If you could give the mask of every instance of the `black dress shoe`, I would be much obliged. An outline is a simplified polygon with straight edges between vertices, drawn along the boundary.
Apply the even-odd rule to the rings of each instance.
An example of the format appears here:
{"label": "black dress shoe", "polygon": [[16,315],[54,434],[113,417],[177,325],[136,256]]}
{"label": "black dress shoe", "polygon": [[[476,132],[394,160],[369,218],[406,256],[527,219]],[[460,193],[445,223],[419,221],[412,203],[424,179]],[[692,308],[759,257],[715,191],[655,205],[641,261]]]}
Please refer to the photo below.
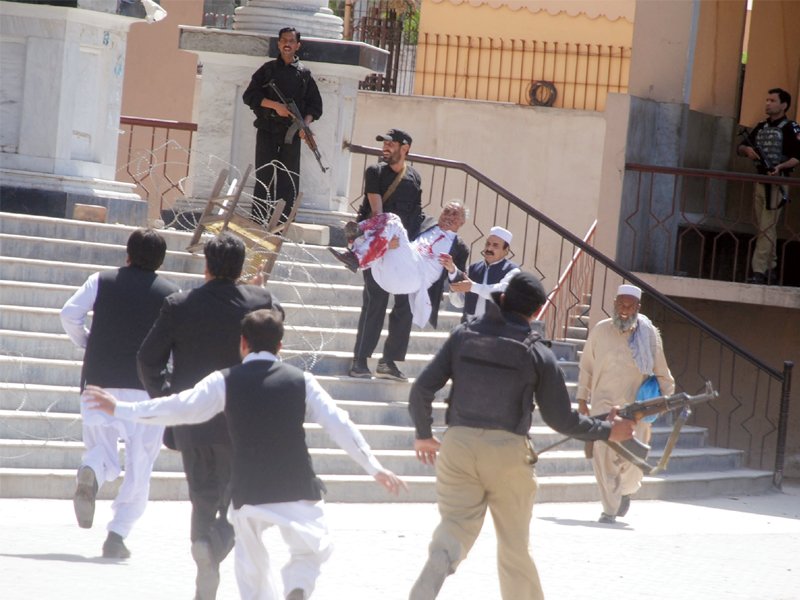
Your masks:
{"label": "black dress shoe", "polygon": [[371,379],[372,377],[372,373],[369,369],[365,360],[354,359],[348,374],[349,376],[354,378]]}
{"label": "black dress shoe", "polygon": [[102,558],[125,559],[130,558],[131,553],[125,545],[121,536],[113,532],[109,532],[102,549]]}
{"label": "black dress shoe", "polygon": [[751,277],[746,282],[750,284],[767,285],[768,281],[767,275],[764,273],[754,272]]}
{"label": "black dress shoe", "polygon": [[95,511],[95,500],[98,489],[98,485],[95,473],[89,466],[81,466],[78,471],[77,478],[77,486],[74,494],[73,501],[74,511],[80,528],[91,528]]}
{"label": "black dress shoe", "polygon": [[399,369],[393,361],[385,360],[380,360],[377,366],[376,373],[376,377],[386,379],[404,382],[408,380],[407,376],[401,371]]}
{"label": "black dress shoe", "polygon": [[626,515],[630,507],[631,499],[630,495],[623,495],[616,515],[617,516],[621,517]]}
{"label": "black dress shoe", "polygon": [[603,512],[598,520],[599,523],[606,524],[614,524],[616,521],[616,516],[614,515],[610,515],[604,512]]}
{"label": "black dress shoe", "polygon": [[357,256],[350,249],[343,252],[338,251],[332,247],[328,247],[328,249],[334,257],[345,265],[351,272],[356,273],[359,266],[359,261]]}

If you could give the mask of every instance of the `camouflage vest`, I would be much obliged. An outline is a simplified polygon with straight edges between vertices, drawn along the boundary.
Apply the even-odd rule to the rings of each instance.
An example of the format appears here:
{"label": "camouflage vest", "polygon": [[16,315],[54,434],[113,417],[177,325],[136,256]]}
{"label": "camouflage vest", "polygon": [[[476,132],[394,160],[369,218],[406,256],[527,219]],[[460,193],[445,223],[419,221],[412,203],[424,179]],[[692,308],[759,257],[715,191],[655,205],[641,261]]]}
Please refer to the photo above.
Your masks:
{"label": "camouflage vest", "polygon": [[756,141],[765,154],[769,161],[774,165],[780,164],[785,161],[787,157],[783,153],[783,129],[788,121],[785,117],[777,125],[773,126],[766,124],[757,132]]}

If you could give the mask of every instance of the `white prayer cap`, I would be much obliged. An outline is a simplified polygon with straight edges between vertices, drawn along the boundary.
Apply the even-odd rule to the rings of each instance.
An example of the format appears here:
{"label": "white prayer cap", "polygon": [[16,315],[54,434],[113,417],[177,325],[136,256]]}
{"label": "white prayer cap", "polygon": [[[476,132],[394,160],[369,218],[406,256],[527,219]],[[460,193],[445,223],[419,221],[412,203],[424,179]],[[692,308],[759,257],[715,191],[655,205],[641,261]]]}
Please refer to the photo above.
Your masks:
{"label": "white prayer cap", "polygon": [[513,238],[513,234],[508,230],[499,226],[495,226],[490,229],[489,235],[493,235],[501,239],[505,242],[510,245]]}
{"label": "white prayer cap", "polygon": [[627,284],[623,284],[619,286],[617,292],[617,296],[624,295],[632,296],[638,299],[641,299],[642,291],[639,287],[633,285]]}

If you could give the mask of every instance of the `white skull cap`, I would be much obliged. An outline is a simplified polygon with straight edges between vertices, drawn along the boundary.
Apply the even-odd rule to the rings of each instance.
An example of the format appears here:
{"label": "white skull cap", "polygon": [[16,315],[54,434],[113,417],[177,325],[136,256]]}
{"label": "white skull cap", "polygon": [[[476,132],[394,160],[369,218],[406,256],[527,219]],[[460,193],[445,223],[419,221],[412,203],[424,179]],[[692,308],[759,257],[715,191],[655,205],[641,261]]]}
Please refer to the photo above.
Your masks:
{"label": "white skull cap", "polygon": [[642,290],[638,287],[633,285],[627,284],[623,284],[619,286],[617,292],[617,296],[624,295],[632,296],[640,300],[642,295]]}
{"label": "white skull cap", "polygon": [[489,235],[493,235],[501,239],[505,242],[510,245],[513,238],[513,234],[508,230],[502,227],[498,226],[494,226],[489,230]]}

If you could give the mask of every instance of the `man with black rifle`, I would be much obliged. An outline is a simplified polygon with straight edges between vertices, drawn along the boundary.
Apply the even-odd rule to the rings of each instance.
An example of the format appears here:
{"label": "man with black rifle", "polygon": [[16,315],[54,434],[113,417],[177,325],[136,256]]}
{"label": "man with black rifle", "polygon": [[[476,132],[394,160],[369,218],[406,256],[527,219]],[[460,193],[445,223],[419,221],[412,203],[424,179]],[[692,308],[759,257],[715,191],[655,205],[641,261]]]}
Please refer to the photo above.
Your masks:
{"label": "man with black rifle", "polygon": [[[294,27],[285,27],[279,31],[278,48],[280,54],[279,58],[267,62],[256,71],[242,97],[245,104],[253,110],[256,116],[254,125],[257,129],[255,162],[256,178],[251,216],[254,221],[264,223],[268,221],[271,214],[267,201],[270,194],[273,201],[282,199],[286,202],[283,214],[287,218],[293,206],[299,186],[301,140],[305,135],[301,127],[287,142],[287,132],[291,131],[293,123],[291,112],[269,85],[273,83],[287,100],[293,100],[307,125],[321,117],[324,108],[318,87],[309,70],[297,57],[301,35]],[[281,162],[285,169],[276,168],[272,161]]]}

